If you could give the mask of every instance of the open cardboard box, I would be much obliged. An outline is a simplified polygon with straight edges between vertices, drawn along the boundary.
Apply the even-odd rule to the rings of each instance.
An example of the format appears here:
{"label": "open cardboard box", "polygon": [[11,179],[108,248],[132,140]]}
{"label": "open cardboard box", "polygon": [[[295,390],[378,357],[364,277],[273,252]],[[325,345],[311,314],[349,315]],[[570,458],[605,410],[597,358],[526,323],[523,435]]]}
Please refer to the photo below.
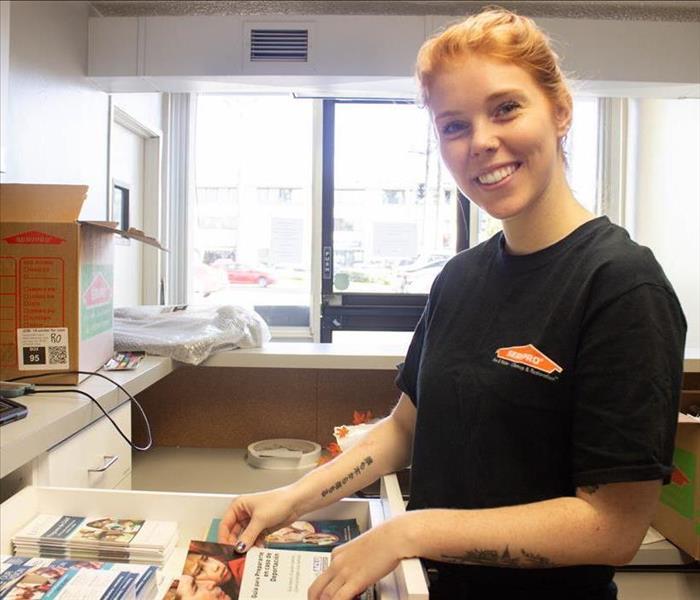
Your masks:
{"label": "open cardboard box", "polygon": [[669,540],[686,552],[696,560],[700,560],[700,420],[684,417],[683,413],[690,405],[700,405],[700,391],[684,390],[681,395],[679,419],[673,460],[674,466],[671,483],[663,487],[659,506],[652,525]]}
{"label": "open cardboard box", "polygon": [[2,204],[0,215],[0,379],[42,374],[56,373],[56,377],[44,378],[41,383],[76,383],[85,377],[59,372],[80,370],[91,371],[98,370],[113,353],[113,236],[119,234],[162,249],[158,242],[137,230],[121,231],[111,222],[78,220],[88,190],[87,186],[63,185],[0,184],[0,200]]}
{"label": "open cardboard box", "polygon": [[[0,553],[12,554],[11,537],[38,513],[74,515],[93,515],[100,514],[117,518],[136,518],[178,521],[179,539],[176,548],[163,570],[163,580],[159,586],[160,598],[166,592],[171,581],[182,572],[189,540],[205,538],[212,519],[223,515],[233,495],[157,492],[38,487],[31,486],[23,489],[0,506]],[[346,499],[304,516],[304,519],[356,519],[362,532],[405,510],[395,474],[383,477],[380,499]],[[429,600],[427,584],[419,559],[402,560],[396,570],[375,585],[377,600]]]}

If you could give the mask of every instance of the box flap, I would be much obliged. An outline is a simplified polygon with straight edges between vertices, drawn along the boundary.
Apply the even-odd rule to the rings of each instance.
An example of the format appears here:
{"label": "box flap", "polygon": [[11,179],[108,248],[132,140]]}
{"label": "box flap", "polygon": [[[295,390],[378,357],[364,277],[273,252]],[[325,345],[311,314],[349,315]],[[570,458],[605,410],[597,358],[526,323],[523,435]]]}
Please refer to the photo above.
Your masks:
{"label": "box flap", "polygon": [[122,236],[123,237],[133,239],[167,252],[168,250],[162,246],[155,238],[148,236],[142,231],[135,228],[130,228],[126,231],[117,228],[118,223],[109,221],[79,221],[79,223],[87,225]]}
{"label": "box flap", "polygon": [[11,184],[0,184],[0,200],[2,207],[0,218],[3,222],[46,222],[69,223],[75,222],[78,218],[83,204],[87,196],[88,186],[80,185]]}

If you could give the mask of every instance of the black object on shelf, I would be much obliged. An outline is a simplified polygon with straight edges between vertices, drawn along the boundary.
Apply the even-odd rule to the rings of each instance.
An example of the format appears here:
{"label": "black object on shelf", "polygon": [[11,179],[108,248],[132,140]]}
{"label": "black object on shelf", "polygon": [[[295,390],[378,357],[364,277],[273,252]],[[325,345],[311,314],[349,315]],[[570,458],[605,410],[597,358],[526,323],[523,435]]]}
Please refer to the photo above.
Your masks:
{"label": "black object on shelf", "polygon": [[0,426],[26,417],[28,413],[27,407],[10,399],[0,395]]}

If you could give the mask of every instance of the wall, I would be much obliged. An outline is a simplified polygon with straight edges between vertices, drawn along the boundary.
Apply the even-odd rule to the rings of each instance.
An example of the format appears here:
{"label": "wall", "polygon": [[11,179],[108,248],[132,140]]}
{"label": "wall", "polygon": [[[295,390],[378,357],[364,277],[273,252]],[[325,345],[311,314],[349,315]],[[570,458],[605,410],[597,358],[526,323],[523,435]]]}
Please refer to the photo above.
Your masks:
{"label": "wall", "polygon": [[[80,216],[84,219],[103,219],[107,217],[108,103],[108,95],[96,88],[85,76],[87,68],[89,6],[87,2],[39,2],[10,2],[10,36],[8,106],[6,139],[7,147],[7,171],[0,176],[1,182],[84,184],[89,185],[89,194]],[[160,129],[160,94],[145,94],[118,101],[141,115],[156,127]]]}
{"label": "wall", "polygon": [[[353,410],[370,411],[377,417],[387,416],[397,401],[401,392],[394,383],[396,371],[388,370],[301,369],[201,367],[183,366],[139,394],[138,399],[149,418],[154,446],[170,447],[244,448],[254,441],[282,437],[308,439],[324,445],[332,441],[333,426],[352,423]],[[146,434],[140,413],[136,409],[132,413],[132,430],[135,441],[145,441]]]}
{"label": "wall", "polygon": [[636,241],[651,248],[678,294],[688,322],[687,347],[700,352],[700,190],[700,101],[696,99],[674,100],[644,99],[637,102],[637,166],[635,174],[634,215],[635,222],[634,235]]}
{"label": "wall", "polygon": [[158,93],[116,93],[111,95],[113,104],[126,112],[137,121],[141,124],[154,131],[163,131],[163,109],[162,94]]}
{"label": "wall", "polygon": [[2,177],[2,182],[89,184],[88,199],[81,214],[83,218],[100,219],[106,217],[106,183],[108,96],[94,88],[85,77],[87,57],[87,23],[89,8],[86,2],[12,2],[10,8],[10,52],[7,148],[7,171]]}

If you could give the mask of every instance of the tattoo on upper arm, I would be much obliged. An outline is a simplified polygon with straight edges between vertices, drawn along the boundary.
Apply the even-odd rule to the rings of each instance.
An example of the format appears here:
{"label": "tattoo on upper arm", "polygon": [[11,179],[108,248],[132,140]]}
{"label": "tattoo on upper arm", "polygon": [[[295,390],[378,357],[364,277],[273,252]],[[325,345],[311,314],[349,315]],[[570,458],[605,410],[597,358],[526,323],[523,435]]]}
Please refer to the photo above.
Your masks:
{"label": "tattoo on upper arm", "polygon": [[455,564],[473,564],[487,566],[495,566],[517,568],[551,568],[557,566],[554,562],[544,556],[521,549],[520,556],[515,556],[511,554],[508,545],[502,553],[496,550],[488,550],[476,549],[468,551],[460,556],[442,555],[440,560]]}
{"label": "tattoo on upper arm", "polygon": [[584,491],[586,493],[590,495],[594,494],[596,492],[600,489],[601,485],[599,484],[593,484],[595,485],[580,486],[580,489]]}
{"label": "tattoo on upper arm", "polygon": [[360,477],[370,465],[372,465],[374,461],[371,456],[367,456],[350,472],[346,474],[343,478],[338,480],[327,488],[321,492],[321,496],[325,498],[328,495],[334,493],[339,490],[349,482],[353,480],[356,477]]}

